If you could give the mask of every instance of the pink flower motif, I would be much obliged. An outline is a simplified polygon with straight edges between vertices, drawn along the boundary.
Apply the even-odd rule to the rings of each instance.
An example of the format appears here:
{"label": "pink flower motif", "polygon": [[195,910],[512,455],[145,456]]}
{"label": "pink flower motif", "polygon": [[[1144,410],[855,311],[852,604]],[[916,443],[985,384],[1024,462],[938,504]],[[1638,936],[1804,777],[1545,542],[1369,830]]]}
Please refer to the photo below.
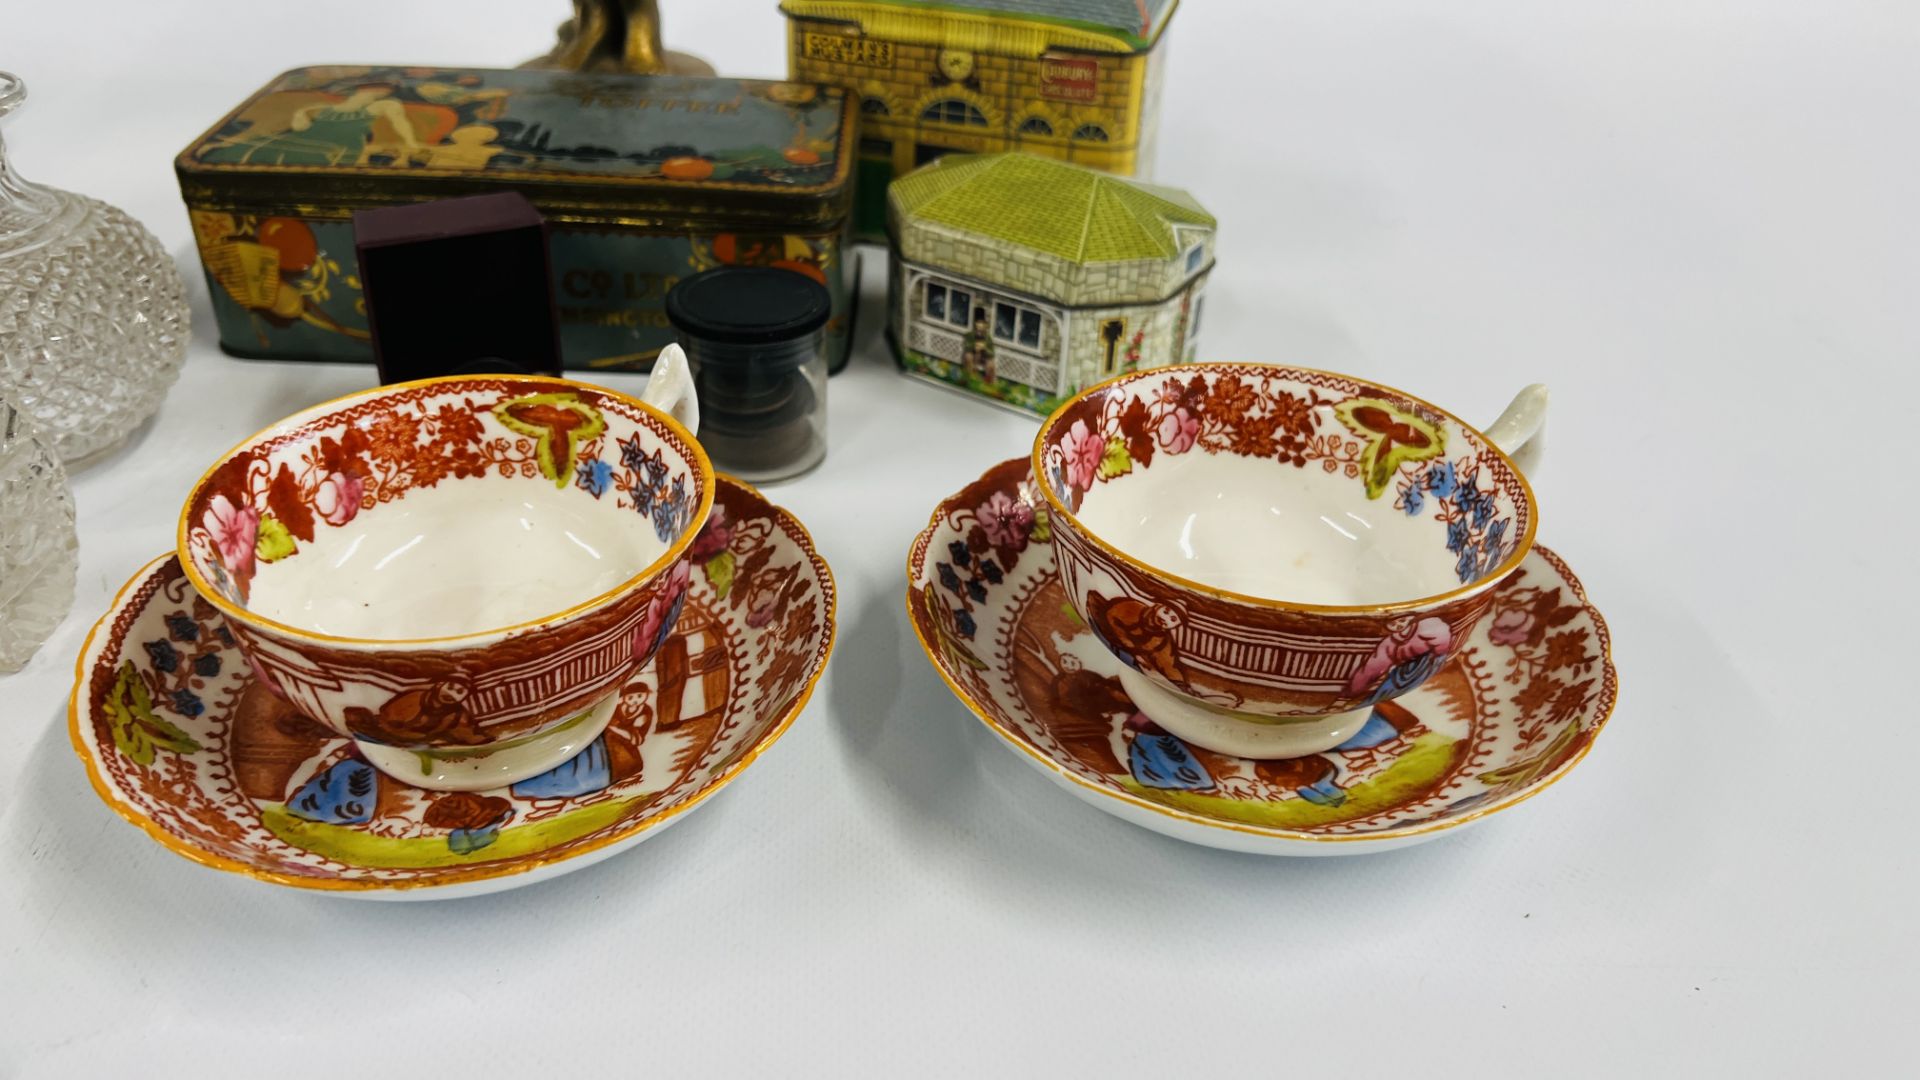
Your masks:
{"label": "pink flower motif", "polygon": [[976,508],[976,516],[986,534],[989,543],[995,547],[1017,551],[1024,550],[1035,521],[1034,509],[1023,501],[1015,499],[1005,491],[995,491],[986,502]]}
{"label": "pink flower motif", "polygon": [[724,507],[715,504],[706,523],[689,550],[692,559],[703,564],[726,551],[732,541],[734,530],[732,525],[727,521]]}
{"label": "pink flower motif", "polygon": [[1510,607],[1501,610],[1497,613],[1489,630],[1488,639],[1493,643],[1506,646],[1517,646],[1526,642],[1535,622],[1535,616],[1532,610],[1526,607]]}
{"label": "pink flower motif", "polygon": [[1091,488],[1104,455],[1105,441],[1098,434],[1090,430],[1084,420],[1076,420],[1061,438],[1060,447],[1063,454],[1065,473],[1069,486],[1083,491]]}
{"label": "pink flower motif", "polygon": [[237,507],[226,495],[216,495],[210,502],[202,523],[209,533],[226,569],[237,579],[245,580],[251,577],[255,569],[255,548],[261,516],[259,511],[250,507]]}
{"label": "pink flower motif", "polygon": [[675,563],[665,576],[660,589],[655,593],[635,630],[632,641],[634,656],[643,663],[656,652],[671,630],[687,591],[691,576],[688,561],[684,559]]}
{"label": "pink flower motif", "polygon": [[335,472],[321,481],[312,498],[312,509],[331,526],[341,526],[351,521],[359,511],[364,490],[364,482],[359,476],[344,472]]}
{"label": "pink flower motif", "polygon": [[1199,425],[1197,418],[1184,406],[1175,406],[1160,419],[1155,431],[1156,439],[1161,449],[1168,453],[1176,454],[1183,453],[1192,448],[1196,441]]}
{"label": "pink flower motif", "polygon": [[750,627],[757,629],[767,626],[773,620],[776,605],[774,600],[770,599],[763,602],[750,612],[747,620]]}
{"label": "pink flower motif", "polygon": [[263,685],[276,696],[284,699],[286,695],[282,689],[269,671],[259,663],[252,653],[244,649],[240,652],[257,682]]}
{"label": "pink flower motif", "polygon": [[1436,663],[1450,652],[1452,644],[1450,625],[1443,619],[1433,615],[1415,622],[1410,616],[1402,616],[1394,623],[1388,636],[1381,641],[1372,655],[1352,674],[1347,687],[1348,693],[1358,695],[1368,692],[1385,676],[1404,665],[1429,657]]}

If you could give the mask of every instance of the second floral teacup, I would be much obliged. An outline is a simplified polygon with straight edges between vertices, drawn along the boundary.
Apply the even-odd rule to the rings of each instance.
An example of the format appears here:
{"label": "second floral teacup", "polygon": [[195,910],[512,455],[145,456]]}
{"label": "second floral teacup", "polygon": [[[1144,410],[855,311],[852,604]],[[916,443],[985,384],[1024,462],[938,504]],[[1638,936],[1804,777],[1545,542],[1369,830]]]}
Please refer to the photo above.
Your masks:
{"label": "second floral teacup", "polygon": [[657,365],[648,403],[603,388],[552,378],[489,376],[445,378],[381,387],[317,406],[259,432],[228,452],[193,488],[179,521],[178,556],[194,586],[224,614],[228,630],[263,682],[309,716],[352,738],[373,765],[414,785],[453,791],[507,785],[565,763],[596,737],[612,715],[619,689],[655,652],[677,619],[690,580],[686,557],[712,507],[715,474],[688,427],[697,421],[682,362],[674,351]]}
{"label": "second floral teacup", "polygon": [[1537,521],[1531,489],[1495,438],[1517,447],[1539,426],[1545,390],[1529,387],[1490,438],[1432,404],[1395,390],[1332,373],[1264,365],[1200,364],[1151,369],[1104,382],[1067,401],[1043,426],[1033,448],[1033,470],[1053,517],[1056,558],[1070,604],[1121,663],[1120,680],[1141,711],[1172,733],[1209,749],[1256,758],[1289,757],[1326,750],[1354,736],[1376,704],[1416,687],[1446,662],[1492,600],[1492,587],[1521,563],[1533,541]]}

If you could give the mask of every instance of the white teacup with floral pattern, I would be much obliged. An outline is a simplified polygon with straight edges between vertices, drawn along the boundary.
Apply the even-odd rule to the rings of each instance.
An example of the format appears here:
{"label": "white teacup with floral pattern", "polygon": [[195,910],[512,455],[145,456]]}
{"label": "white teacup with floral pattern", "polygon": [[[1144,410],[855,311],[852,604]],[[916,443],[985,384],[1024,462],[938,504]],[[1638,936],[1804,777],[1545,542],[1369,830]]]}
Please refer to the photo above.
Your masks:
{"label": "white teacup with floral pattern", "polygon": [[352,738],[375,767],[421,787],[464,791],[510,784],[563,763],[596,737],[612,715],[618,690],[663,642],[677,617],[690,579],[686,555],[707,519],[714,498],[713,468],[691,433],[698,413],[679,350],[670,347],[657,363],[645,401],[571,380],[520,376],[453,377],[379,387],[307,409],[243,441],[203,476],[188,498],[179,525],[178,556],[193,586],[223,613],[228,631],[264,682],[307,715]]}
{"label": "white teacup with floral pattern", "polygon": [[1123,662],[1121,682],[1142,713],[1176,736],[1212,750],[1260,760],[1316,753],[1341,744],[1365,723],[1374,705],[1413,689],[1447,661],[1489,604],[1492,588],[1525,558],[1538,524],[1531,489],[1503,447],[1516,449],[1536,432],[1544,415],[1545,388],[1529,387],[1487,435],[1412,395],[1334,373],[1256,364],[1195,364],[1150,369],[1122,376],[1077,394],[1050,417],[1036,439],[1031,462],[1054,525],[1056,561],[1070,602],[1098,639]]}

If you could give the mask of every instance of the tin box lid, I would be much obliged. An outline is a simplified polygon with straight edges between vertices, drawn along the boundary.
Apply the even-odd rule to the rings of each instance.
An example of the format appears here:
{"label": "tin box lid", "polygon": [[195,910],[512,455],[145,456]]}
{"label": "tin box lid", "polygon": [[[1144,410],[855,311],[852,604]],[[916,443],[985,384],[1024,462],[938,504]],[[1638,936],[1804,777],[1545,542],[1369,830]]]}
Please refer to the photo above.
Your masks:
{"label": "tin box lid", "polygon": [[824,286],[803,274],[780,268],[724,266],[702,272],[675,285],[665,298],[666,315],[678,330],[699,339],[735,344],[766,344],[789,341],[817,331],[828,321],[832,310],[832,296]]}
{"label": "tin box lid", "polygon": [[843,90],[800,83],[722,78],[411,67],[325,66],[295,69],[271,81],[184,151],[176,162],[186,202],[201,209],[242,206],[354,209],[510,189],[522,192],[550,217],[630,223],[829,224],[844,216],[849,196],[851,103]]}
{"label": "tin box lid", "polygon": [[1178,0],[944,0],[938,4],[917,0],[781,0],[780,8],[787,16],[856,24],[865,34],[882,39],[931,46],[985,47],[987,51],[1026,54],[1037,52],[1015,26],[1030,26],[1044,33],[1052,27],[1050,46],[1112,52],[1145,51],[1153,46],[1178,4]]}

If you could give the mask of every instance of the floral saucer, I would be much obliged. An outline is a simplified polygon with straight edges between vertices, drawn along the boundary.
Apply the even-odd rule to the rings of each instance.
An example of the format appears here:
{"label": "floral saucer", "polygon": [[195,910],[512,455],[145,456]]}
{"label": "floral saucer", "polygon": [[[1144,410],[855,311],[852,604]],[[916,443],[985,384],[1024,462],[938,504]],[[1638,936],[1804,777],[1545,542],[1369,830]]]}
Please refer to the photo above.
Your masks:
{"label": "floral saucer", "polygon": [[477,792],[428,792],[384,777],[357,755],[351,742],[301,715],[257,681],[216,610],[194,590],[172,554],[143,567],[94,628],[80,657],[70,709],[71,740],[102,800],[165,846],[194,861],[278,884],[380,899],[418,899],[476,895],[533,883],[589,865],[647,839],[728,783],[786,731],[822,674],[834,636],[835,590],[829,570],[798,520],[746,486],[722,476],[709,522],[689,553],[697,571],[682,615],[654,660],[626,685],[608,729],[570,762],[507,788]]}
{"label": "floral saucer", "polygon": [[1580,761],[1610,714],[1617,690],[1606,625],[1565,562],[1537,544],[1496,593],[1491,608],[1444,668],[1405,696],[1379,704],[1360,732],[1333,750],[1305,757],[1257,762],[1190,747],[1140,715],[1118,682],[1118,661],[1075,616],[1056,574],[1048,512],[1023,458],[1004,462],[940,505],[908,554],[908,615],[933,665],[963,702],[1025,759],[1088,803],[1136,824],[1192,843],[1260,854],[1317,855],[1371,852],[1418,843],[1518,804],[1562,777]]}

